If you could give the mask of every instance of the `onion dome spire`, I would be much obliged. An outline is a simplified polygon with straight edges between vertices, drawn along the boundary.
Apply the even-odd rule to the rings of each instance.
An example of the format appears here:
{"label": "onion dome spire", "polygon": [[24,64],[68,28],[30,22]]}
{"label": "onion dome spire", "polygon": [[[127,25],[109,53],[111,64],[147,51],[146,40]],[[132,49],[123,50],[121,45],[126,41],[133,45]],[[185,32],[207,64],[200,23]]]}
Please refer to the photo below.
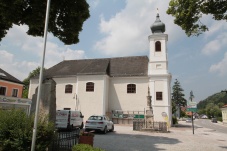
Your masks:
{"label": "onion dome spire", "polygon": [[[158,33],[164,33],[165,31],[165,24],[161,22],[160,18],[159,17],[159,13],[157,12],[156,20],[155,21],[150,28],[153,34]],[[158,9],[157,10],[158,12]]]}

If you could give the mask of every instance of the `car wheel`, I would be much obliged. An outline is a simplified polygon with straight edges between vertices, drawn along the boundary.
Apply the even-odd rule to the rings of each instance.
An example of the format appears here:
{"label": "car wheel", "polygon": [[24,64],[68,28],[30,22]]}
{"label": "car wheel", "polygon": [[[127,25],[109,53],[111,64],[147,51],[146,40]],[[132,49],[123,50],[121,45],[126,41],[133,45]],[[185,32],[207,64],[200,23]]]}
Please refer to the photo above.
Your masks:
{"label": "car wheel", "polygon": [[107,132],[107,127],[106,125],[103,131],[104,134],[108,133]]}
{"label": "car wheel", "polygon": [[113,132],[114,130],[114,125],[112,125],[112,127],[110,131]]}
{"label": "car wheel", "polygon": [[84,126],[83,121],[80,127],[80,129],[83,129]]}

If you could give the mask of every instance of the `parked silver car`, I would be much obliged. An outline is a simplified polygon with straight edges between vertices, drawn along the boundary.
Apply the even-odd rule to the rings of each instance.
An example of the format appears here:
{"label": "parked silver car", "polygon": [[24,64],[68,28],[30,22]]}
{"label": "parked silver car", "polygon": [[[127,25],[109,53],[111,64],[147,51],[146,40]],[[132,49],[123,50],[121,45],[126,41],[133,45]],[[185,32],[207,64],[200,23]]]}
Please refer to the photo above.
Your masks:
{"label": "parked silver car", "polygon": [[93,130],[98,131],[102,131],[105,135],[107,132],[108,131],[113,131],[114,129],[114,123],[112,121],[111,122],[107,116],[97,115],[93,115],[89,117],[85,124],[85,131],[89,131]]}
{"label": "parked silver car", "polygon": [[186,121],[187,123],[191,123],[192,121],[192,119],[191,118],[187,118]]}

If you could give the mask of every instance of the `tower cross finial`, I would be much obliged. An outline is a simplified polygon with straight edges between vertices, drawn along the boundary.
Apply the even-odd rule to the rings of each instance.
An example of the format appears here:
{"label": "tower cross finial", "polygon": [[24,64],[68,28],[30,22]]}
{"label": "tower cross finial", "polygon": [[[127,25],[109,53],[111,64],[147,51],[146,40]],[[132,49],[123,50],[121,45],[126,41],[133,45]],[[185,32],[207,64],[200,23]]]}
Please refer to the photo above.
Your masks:
{"label": "tower cross finial", "polygon": [[159,14],[159,9],[157,7],[157,14]]}

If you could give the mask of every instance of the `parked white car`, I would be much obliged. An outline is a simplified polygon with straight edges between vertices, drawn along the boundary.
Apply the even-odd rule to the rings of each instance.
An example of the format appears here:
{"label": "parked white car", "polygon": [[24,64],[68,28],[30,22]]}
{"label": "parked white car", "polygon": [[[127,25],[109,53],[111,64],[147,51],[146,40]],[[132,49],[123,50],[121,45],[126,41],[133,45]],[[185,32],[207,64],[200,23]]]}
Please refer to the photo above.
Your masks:
{"label": "parked white car", "polygon": [[70,130],[76,127],[80,127],[78,128],[82,129],[84,125],[83,121],[83,117],[84,117],[80,111],[64,110],[57,110],[56,113],[56,123],[55,121],[56,128],[61,129],[68,129]]}
{"label": "parked white car", "polygon": [[97,115],[93,115],[89,117],[85,124],[85,131],[89,131],[93,130],[98,131],[102,131],[105,135],[107,132],[108,131],[113,131],[114,129],[114,123],[112,121],[111,122],[107,116]]}

